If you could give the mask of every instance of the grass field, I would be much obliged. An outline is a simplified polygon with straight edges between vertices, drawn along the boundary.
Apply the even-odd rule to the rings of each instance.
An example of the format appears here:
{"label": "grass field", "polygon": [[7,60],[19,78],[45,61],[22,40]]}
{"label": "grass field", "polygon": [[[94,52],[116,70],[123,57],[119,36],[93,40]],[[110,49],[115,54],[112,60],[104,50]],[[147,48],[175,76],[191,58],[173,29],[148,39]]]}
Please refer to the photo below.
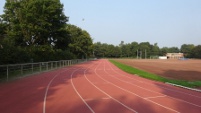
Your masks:
{"label": "grass field", "polygon": [[[117,59],[119,60],[110,60],[110,62],[111,62],[118,67],[126,72],[133,74],[136,74],[142,77],[157,81],[164,82],[166,82],[180,85],[188,87],[201,87],[201,80],[199,79],[195,80],[194,78],[196,78],[190,74],[190,71],[193,75],[196,71],[198,74],[201,68],[199,68],[199,63],[201,63],[201,62],[193,61],[189,61],[192,63],[186,62],[188,64],[184,65],[185,62],[177,61],[178,60],[173,61],[169,61],[153,60],[137,60],[127,59],[121,60]],[[174,72],[178,72],[175,74],[179,74],[179,72],[180,72],[180,75],[171,77],[168,76],[168,73],[171,74],[170,70],[172,70]],[[183,76],[183,79],[182,76],[185,72],[185,71],[180,71],[182,69],[186,69],[186,71],[187,73],[188,71],[188,78],[187,76]],[[196,67],[198,71],[188,70],[187,70],[189,65],[189,68]],[[163,69],[168,67],[170,68],[166,70],[170,72],[165,72],[167,71]],[[197,75],[195,75],[201,78],[201,74]],[[158,74],[160,72],[165,74],[161,75]],[[182,67],[183,68],[179,67],[180,64]],[[179,65],[178,62],[181,62]],[[191,65],[195,64],[194,65],[194,66]],[[194,70],[196,70],[195,68]],[[164,63],[165,62],[167,63]]]}

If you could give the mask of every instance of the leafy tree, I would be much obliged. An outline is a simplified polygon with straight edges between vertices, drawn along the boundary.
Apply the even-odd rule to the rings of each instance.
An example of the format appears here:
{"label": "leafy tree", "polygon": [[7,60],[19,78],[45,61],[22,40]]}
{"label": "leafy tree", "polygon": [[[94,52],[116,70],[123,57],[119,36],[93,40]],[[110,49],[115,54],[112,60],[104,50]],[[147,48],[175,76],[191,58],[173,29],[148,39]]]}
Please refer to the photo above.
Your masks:
{"label": "leafy tree", "polygon": [[199,46],[196,46],[192,49],[191,54],[192,59],[193,58],[197,58],[201,59],[201,45],[197,45]]}
{"label": "leafy tree", "polygon": [[[141,56],[142,58],[145,58],[145,57],[147,58],[148,57],[150,56],[150,48],[151,48],[151,44],[149,42],[143,42],[139,44],[139,54],[140,54],[139,56]],[[145,54],[145,53],[147,53]],[[146,56],[145,56],[146,55]]]}
{"label": "leafy tree", "polygon": [[191,52],[195,46],[192,44],[184,44],[180,47],[182,48],[180,49],[183,54],[184,52],[185,57],[191,57],[190,54],[191,56]]}
{"label": "leafy tree", "polygon": [[98,43],[94,43],[94,50],[93,50],[95,57],[99,57],[98,58],[103,56],[103,52],[101,50],[101,46],[102,48],[101,44],[102,46],[101,42],[96,42]]}
{"label": "leafy tree", "polygon": [[76,26],[72,25],[67,25],[67,27],[66,28],[69,33],[70,37],[70,41],[69,45],[70,51],[76,55],[80,58],[83,58],[84,56],[86,57],[90,55],[92,53],[93,49],[93,43],[90,35],[87,31],[83,30],[80,28]]}
{"label": "leafy tree", "polygon": [[1,17],[0,20],[0,48],[2,48],[2,44],[4,39],[6,36],[6,30],[7,24],[4,22],[3,21]]}
{"label": "leafy tree", "polygon": [[[4,8],[4,14],[0,16],[0,55],[1,59],[0,62],[5,63],[14,63],[29,62],[31,58],[34,61],[45,61],[59,59],[59,60],[64,59],[69,59],[67,56],[75,57],[69,52],[68,44],[70,43],[70,38],[69,34],[66,29],[66,22],[68,21],[68,17],[65,16],[63,12],[63,4],[60,3],[60,0],[6,0]],[[58,53],[61,55],[62,50],[66,57],[60,56],[54,55]]]}
{"label": "leafy tree", "polygon": [[169,51],[169,48],[168,47],[164,47],[160,49],[160,54],[158,55],[162,56],[166,55]]}
{"label": "leafy tree", "polygon": [[136,57],[137,57],[137,54],[136,53],[139,48],[139,46],[137,42],[132,42],[130,46],[130,50],[131,54],[130,52],[131,56]]}
{"label": "leafy tree", "polygon": [[94,43],[94,51],[95,57],[101,58],[105,57],[112,58],[116,58],[120,57],[121,53],[121,50],[119,46],[115,46],[111,44],[102,43],[104,44],[100,43],[102,42],[96,42],[98,43]]}
{"label": "leafy tree", "polygon": [[122,57],[129,57],[130,53],[130,44],[126,44],[122,45],[121,49],[122,51]]}
{"label": "leafy tree", "polygon": [[168,51],[170,53],[179,53],[180,51],[178,47],[170,47]]}
{"label": "leafy tree", "polygon": [[1,16],[5,22],[9,25],[7,30],[7,34],[15,43],[15,45],[20,46],[24,46],[43,45],[50,45],[57,44],[57,41],[61,38],[65,36],[65,25],[68,20],[68,18],[64,15],[63,10],[63,6],[60,2],[59,0],[6,0],[6,2],[4,8],[4,14]]}
{"label": "leafy tree", "polygon": [[151,45],[150,51],[150,55],[157,56],[159,56],[160,52],[160,48],[159,48],[157,43],[153,44],[155,45]]}

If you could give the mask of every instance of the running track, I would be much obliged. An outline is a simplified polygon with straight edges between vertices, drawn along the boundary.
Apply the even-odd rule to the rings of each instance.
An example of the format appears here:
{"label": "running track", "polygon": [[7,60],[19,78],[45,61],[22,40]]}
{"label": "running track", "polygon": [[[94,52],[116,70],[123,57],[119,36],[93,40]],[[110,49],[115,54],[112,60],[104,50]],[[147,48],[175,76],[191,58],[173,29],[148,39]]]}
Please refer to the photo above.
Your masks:
{"label": "running track", "polygon": [[133,113],[180,113],[201,113],[201,93],[184,89],[161,83],[149,80],[128,74],[120,70],[112,64],[107,60],[97,60],[83,63],[48,72],[43,73],[6,83],[0,83],[0,112],[3,113]]}

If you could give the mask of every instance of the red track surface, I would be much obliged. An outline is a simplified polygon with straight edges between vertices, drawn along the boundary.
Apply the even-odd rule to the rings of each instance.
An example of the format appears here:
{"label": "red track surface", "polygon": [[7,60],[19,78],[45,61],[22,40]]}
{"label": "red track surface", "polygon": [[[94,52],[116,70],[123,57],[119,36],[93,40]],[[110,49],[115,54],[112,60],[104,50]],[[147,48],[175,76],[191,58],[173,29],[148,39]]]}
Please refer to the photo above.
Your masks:
{"label": "red track surface", "polygon": [[0,112],[3,113],[92,113],[129,113],[133,112],[146,113],[172,113],[176,112],[189,113],[201,113],[201,93],[184,89],[153,81],[142,78],[128,74],[120,70],[106,60],[98,60],[72,66],[49,72],[43,73],[7,83],[0,84]]}

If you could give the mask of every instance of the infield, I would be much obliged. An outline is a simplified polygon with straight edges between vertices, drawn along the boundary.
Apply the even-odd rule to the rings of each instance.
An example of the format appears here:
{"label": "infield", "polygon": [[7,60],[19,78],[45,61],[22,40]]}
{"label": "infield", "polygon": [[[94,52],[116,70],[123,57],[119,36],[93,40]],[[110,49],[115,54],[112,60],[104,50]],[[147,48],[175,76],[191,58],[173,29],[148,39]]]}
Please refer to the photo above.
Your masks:
{"label": "infield", "polygon": [[[170,80],[174,82],[176,81],[177,82],[186,86],[192,86],[190,87],[196,86],[200,86],[201,76],[201,60],[184,60],[186,61],[180,60],[143,60],[125,59],[118,59],[116,61],[138,69],[141,70],[161,76],[163,80],[162,81],[162,82],[166,82]],[[157,80],[157,81],[161,81],[162,80]],[[187,82],[189,83],[184,83]],[[146,76],[145,78],[147,78]],[[159,76],[158,78],[160,78]],[[154,80],[156,80],[155,78]]]}

